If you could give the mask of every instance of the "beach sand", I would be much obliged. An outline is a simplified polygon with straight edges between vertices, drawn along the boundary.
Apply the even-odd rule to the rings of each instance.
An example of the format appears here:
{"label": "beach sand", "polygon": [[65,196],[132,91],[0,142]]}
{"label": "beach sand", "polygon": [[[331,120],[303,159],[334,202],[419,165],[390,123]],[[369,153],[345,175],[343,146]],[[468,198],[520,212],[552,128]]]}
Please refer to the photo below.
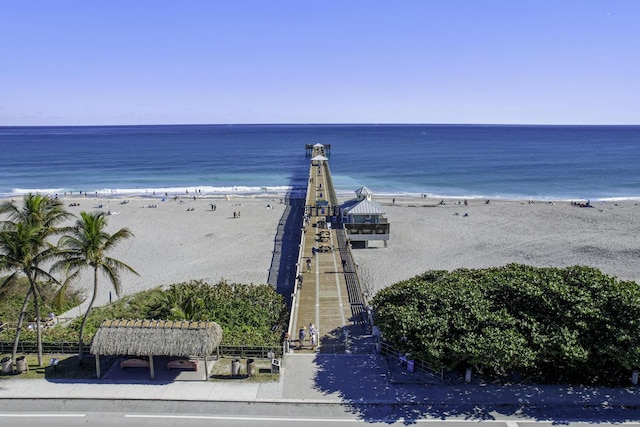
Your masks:
{"label": "beach sand", "polygon": [[490,201],[489,205],[483,200],[469,200],[467,206],[460,200],[445,200],[445,205],[439,205],[440,200],[409,198],[381,199],[374,196],[374,200],[381,204],[391,225],[390,241],[385,249],[380,241],[370,245],[370,249],[357,249],[353,251],[365,288],[372,295],[379,290],[399,281],[410,278],[429,270],[451,270],[459,268],[483,268],[518,263],[544,267],[563,267],[577,265],[592,266],[611,276],[640,283],[640,239],[640,206],[637,202],[593,203],[593,208],[581,208],[565,202]]}
{"label": "beach sand", "polygon": [[[163,202],[161,198],[147,198],[111,199],[98,197],[76,198],[63,198],[67,210],[79,217],[81,211],[95,211],[112,212],[108,217],[108,232],[113,233],[123,227],[129,228],[135,236],[119,243],[109,255],[132,266],[141,276],[126,273],[122,275],[122,294],[130,294],[154,287],[192,280],[204,280],[213,285],[223,279],[229,282],[263,284],[267,282],[278,224],[286,206],[277,198],[259,198],[232,196],[227,201],[224,197],[195,199],[186,196],[178,200],[170,198]],[[97,305],[109,303],[109,291],[112,291],[112,300],[116,299],[112,286],[105,277],[100,277]],[[86,290],[89,297],[92,289],[92,275],[86,274],[75,284],[76,288]],[[239,212],[240,216],[234,219],[234,212]],[[211,210],[211,204],[215,204],[216,210]],[[68,206],[77,202],[81,206]]]}
{"label": "beach sand", "polygon": [[[391,237],[387,248],[380,242],[373,243],[370,248],[352,250],[365,288],[371,296],[380,289],[432,269],[481,268],[516,263],[558,267],[586,265],[598,268],[606,274],[640,283],[640,207],[637,202],[595,203],[593,208],[580,208],[565,202],[538,202],[469,200],[468,206],[448,199],[443,206],[438,200],[414,198],[377,198],[373,199],[381,204],[391,225]],[[127,204],[121,204],[123,199],[93,198],[63,199],[65,206],[75,202],[81,205],[66,208],[77,216],[82,211],[110,211],[108,231],[112,233],[122,227],[128,227],[136,236],[119,244],[110,255],[136,268],[140,276],[125,274],[122,279],[124,295],[155,287],[199,278],[213,284],[223,279],[231,282],[261,284],[267,283],[277,227],[286,206],[277,198],[232,196],[228,201],[224,197],[196,199],[182,196],[182,203],[172,199],[162,202],[160,198],[131,198]],[[111,286],[102,276],[97,305],[108,303]],[[92,276],[86,275],[75,286],[91,293]],[[240,211],[240,218],[234,218],[233,213]],[[210,210],[213,202],[217,210]]]}

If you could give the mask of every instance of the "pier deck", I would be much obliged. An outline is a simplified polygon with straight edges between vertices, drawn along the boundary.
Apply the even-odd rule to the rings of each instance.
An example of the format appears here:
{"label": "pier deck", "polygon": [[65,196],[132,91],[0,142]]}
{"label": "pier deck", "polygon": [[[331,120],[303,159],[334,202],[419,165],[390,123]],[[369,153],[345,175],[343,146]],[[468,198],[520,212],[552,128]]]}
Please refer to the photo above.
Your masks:
{"label": "pier deck", "polygon": [[[312,352],[308,334],[307,339],[303,344],[298,341],[298,332],[301,327],[314,323],[319,331],[319,347],[315,350],[325,353],[350,353],[362,351],[363,337],[367,335],[366,309],[356,270],[344,231],[331,221],[332,214],[337,214],[338,202],[333,186],[327,161],[315,161],[311,160],[305,210],[307,214],[303,234],[300,262],[300,273],[302,277],[302,285],[297,288],[291,327],[291,347],[297,352]],[[313,155],[324,155],[321,149],[315,149]],[[307,260],[310,260],[310,268],[307,268]],[[318,249],[314,256],[314,248]]]}

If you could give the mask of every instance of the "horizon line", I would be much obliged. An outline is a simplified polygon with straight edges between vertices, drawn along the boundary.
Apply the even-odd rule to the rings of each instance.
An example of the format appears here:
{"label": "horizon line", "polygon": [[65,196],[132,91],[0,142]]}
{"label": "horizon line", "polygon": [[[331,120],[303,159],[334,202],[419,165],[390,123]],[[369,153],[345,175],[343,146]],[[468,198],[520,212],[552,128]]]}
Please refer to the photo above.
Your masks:
{"label": "horizon line", "polygon": [[610,124],[602,123],[598,124],[556,123],[439,123],[397,122],[356,122],[352,123],[346,122],[336,122],[332,123],[328,122],[285,122],[281,123],[156,123],[122,124],[75,124],[21,125],[0,125],[0,128],[36,128],[59,127],[122,127],[180,126],[457,126],[510,127],[590,127],[604,126],[617,127],[633,127],[640,126],[640,123],[636,124]]}

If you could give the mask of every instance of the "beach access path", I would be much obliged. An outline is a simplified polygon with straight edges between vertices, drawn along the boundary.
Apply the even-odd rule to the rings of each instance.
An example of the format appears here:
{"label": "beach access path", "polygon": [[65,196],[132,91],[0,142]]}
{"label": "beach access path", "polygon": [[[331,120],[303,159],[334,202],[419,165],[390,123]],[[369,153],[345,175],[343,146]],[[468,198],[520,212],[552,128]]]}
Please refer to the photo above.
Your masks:
{"label": "beach access path", "polygon": [[[319,351],[323,353],[351,353],[361,351],[359,347],[367,331],[362,312],[362,302],[359,296],[359,283],[347,283],[347,277],[355,277],[353,270],[355,264],[347,247],[346,239],[338,234],[345,231],[334,228],[326,221],[333,204],[338,201],[333,189],[329,167],[326,161],[311,161],[306,199],[306,217],[303,229],[304,236],[301,248],[298,283],[293,311],[291,330],[291,350],[298,352]],[[310,340],[309,325],[313,323],[318,331],[318,348],[314,349]],[[300,342],[299,329],[306,327],[306,338]]]}

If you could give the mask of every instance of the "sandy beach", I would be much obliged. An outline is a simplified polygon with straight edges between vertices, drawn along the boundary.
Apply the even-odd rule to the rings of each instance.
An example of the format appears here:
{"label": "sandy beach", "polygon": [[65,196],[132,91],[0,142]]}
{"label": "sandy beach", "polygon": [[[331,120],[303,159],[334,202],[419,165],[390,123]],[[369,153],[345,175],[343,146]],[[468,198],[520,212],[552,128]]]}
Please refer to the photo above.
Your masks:
{"label": "sandy beach", "polygon": [[[81,211],[100,211],[112,213],[108,218],[108,232],[112,233],[123,227],[127,227],[134,233],[134,237],[119,244],[110,255],[132,266],[141,275],[123,274],[123,294],[131,294],[146,289],[195,279],[215,283],[222,279],[232,282],[262,284],[267,282],[278,223],[285,209],[279,198],[257,198],[236,196],[196,198],[184,196],[178,200],[146,197],[125,199],[94,197],[63,198],[63,202],[68,211],[78,216]],[[97,305],[109,303],[109,292],[112,288],[105,278],[101,278]],[[75,287],[92,290],[92,278],[87,275],[82,280],[77,282]],[[69,206],[76,203],[80,206]]]}
{"label": "sandy beach", "polygon": [[[354,249],[353,253],[366,289],[372,296],[377,290],[431,269],[482,268],[516,262],[540,266],[590,265],[618,278],[640,282],[638,263],[640,256],[640,206],[637,202],[593,203],[593,208],[580,208],[565,202],[492,201],[487,205],[484,200],[469,200],[466,207],[461,200],[446,200],[443,206],[439,200],[415,198],[377,198],[373,198],[382,205],[391,224],[391,236],[387,249],[379,242],[366,249]],[[129,227],[135,236],[119,245],[111,255],[129,264],[140,273],[139,277],[129,274],[123,276],[123,293],[128,294],[157,286],[198,279],[214,283],[222,279],[232,282],[262,284],[267,282],[277,227],[285,208],[279,198],[245,197],[240,196],[193,198],[183,196],[180,200],[155,198],[130,198],[126,204],[119,198],[65,198],[63,202],[69,211],[77,215],[83,210],[111,212],[108,221],[110,233],[122,227]],[[109,302],[110,284],[102,277],[97,304]],[[91,290],[91,278],[87,276],[75,286]]]}
{"label": "sandy beach", "polygon": [[354,255],[359,265],[363,282],[371,294],[382,288],[432,269],[480,268],[504,265],[510,263],[520,263],[544,267],[562,267],[576,265],[586,265],[598,268],[606,274],[622,279],[640,282],[640,270],[637,263],[640,258],[640,206],[636,201],[592,203],[593,208],[581,208],[566,202],[490,201],[489,205],[483,200],[469,200],[467,206],[460,200],[445,200],[442,206],[439,200],[414,198],[381,199],[374,197],[382,205],[391,224],[391,235],[387,249],[380,242],[367,249],[354,250]]}

